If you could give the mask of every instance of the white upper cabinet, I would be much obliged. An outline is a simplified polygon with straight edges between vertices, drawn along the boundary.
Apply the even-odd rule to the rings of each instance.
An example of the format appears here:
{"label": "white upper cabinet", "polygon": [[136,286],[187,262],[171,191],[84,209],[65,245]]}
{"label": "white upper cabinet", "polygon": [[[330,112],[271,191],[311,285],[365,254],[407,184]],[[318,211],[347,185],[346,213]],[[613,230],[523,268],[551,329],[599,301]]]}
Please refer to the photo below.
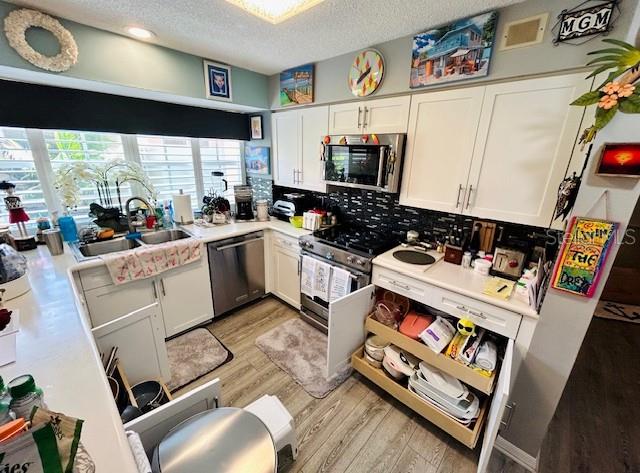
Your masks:
{"label": "white upper cabinet", "polygon": [[472,88],[414,95],[412,99],[407,139],[405,160],[400,198],[400,204],[410,206],[430,209],[447,212],[461,212],[465,196],[468,177],[484,92],[483,86]]}
{"label": "white upper cabinet", "polygon": [[299,119],[301,134],[301,161],[299,166],[298,181],[299,179],[298,187],[309,190],[322,192],[326,191],[326,185],[324,182],[324,163],[321,159],[322,147],[322,140],[328,133],[328,120],[329,110],[328,106],[310,108],[299,110]]}
{"label": "white upper cabinet", "polygon": [[411,97],[407,95],[382,99],[364,101],[338,105],[330,105],[329,110],[329,135],[342,135],[366,133],[406,133]]}
{"label": "white upper cabinet", "polygon": [[589,88],[589,82],[584,80],[584,73],[527,80],[457,90],[413,95],[400,202],[405,205],[543,227],[548,226],[552,217],[558,186],[564,177],[580,130],[582,109],[568,105]]}
{"label": "white upper cabinet", "polygon": [[475,216],[544,227],[550,224],[556,199],[558,186],[564,177],[580,128],[583,108],[568,105],[578,96],[588,89],[589,83],[584,78],[584,73],[522,81],[487,86],[479,126],[469,182],[469,190],[465,207],[468,213]]}
{"label": "white upper cabinet", "polygon": [[323,163],[321,159],[321,146],[322,138],[328,134],[328,120],[329,110],[328,106],[323,106],[275,113],[272,116],[273,175],[275,184],[290,187],[322,192],[326,191],[323,173]]}
{"label": "white upper cabinet", "polygon": [[298,163],[299,144],[298,146],[299,127],[298,112],[295,110],[286,112],[272,114],[272,124],[273,174],[274,182],[278,185],[293,187],[296,180],[296,171]]}

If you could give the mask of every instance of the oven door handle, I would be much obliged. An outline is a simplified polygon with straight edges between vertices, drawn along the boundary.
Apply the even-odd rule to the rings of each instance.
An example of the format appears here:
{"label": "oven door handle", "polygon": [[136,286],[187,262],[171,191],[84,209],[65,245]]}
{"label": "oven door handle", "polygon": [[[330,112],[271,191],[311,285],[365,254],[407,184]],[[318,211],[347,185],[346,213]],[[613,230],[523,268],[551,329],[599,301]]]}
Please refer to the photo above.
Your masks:
{"label": "oven door handle", "polygon": [[300,263],[302,266],[302,257],[305,256],[309,257],[317,261],[323,262],[328,264],[331,266],[335,266],[344,269],[350,273],[350,277],[356,280],[367,276],[367,274],[353,269],[343,265],[335,263],[335,262],[327,260],[323,258],[307,252],[303,250],[301,253]]}

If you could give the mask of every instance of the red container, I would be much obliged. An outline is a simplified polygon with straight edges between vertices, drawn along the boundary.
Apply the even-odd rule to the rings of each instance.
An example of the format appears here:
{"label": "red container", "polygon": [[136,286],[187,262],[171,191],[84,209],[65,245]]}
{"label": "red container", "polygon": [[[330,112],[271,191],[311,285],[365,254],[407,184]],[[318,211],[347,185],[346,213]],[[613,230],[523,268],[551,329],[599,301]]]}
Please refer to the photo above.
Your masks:
{"label": "red container", "polygon": [[432,316],[428,315],[420,314],[414,311],[410,311],[406,316],[400,326],[399,331],[403,334],[411,338],[416,340],[419,338],[419,334],[425,330],[434,320]]}

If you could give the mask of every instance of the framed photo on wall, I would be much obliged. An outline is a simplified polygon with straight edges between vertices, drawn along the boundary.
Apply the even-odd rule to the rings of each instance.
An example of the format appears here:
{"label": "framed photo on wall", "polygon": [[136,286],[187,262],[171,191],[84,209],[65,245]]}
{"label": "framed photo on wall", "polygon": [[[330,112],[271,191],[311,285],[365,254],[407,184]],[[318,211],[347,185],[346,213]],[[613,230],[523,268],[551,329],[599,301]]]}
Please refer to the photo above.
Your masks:
{"label": "framed photo on wall", "polygon": [[599,163],[597,167],[596,174],[603,176],[625,177],[640,178],[640,143],[608,143],[604,144]]}
{"label": "framed photo on wall", "polygon": [[251,140],[260,140],[264,139],[262,121],[262,116],[260,115],[250,116]]}
{"label": "framed photo on wall", "polygon": [[208,61],[204,61],[205,84],[206,90],[206,98],[211,99],[225,101],[232,101],[231,67],[227,65],[212,62]]}
{"label": "framed photo on wall", "polygon": [[245,166],[247,175],[252,175],[260,177],[268,177],[271,175],[270,164],[270,148],[265,146],[256,146],[246,142],[245,147]]}

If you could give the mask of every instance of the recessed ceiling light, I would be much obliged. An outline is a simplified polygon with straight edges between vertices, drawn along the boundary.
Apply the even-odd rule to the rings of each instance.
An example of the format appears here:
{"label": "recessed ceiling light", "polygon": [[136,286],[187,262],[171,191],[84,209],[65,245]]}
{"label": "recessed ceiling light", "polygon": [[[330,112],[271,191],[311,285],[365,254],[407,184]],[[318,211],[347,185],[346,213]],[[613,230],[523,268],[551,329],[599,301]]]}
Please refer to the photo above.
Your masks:
{"label": "recessed ceiling light", "polygon": [[154,36],[155,36],[153,32],[149,30],[139,27],[134,26],[126,27],[126,31],[131,35],[137,38],[142,39],[148,39]]}
{"label": "recessed ceiling light", "polygon": [[254,15],[273,24],[276,24],[286,20],[320,3],[325,0],[226,0],[231,3]]}

